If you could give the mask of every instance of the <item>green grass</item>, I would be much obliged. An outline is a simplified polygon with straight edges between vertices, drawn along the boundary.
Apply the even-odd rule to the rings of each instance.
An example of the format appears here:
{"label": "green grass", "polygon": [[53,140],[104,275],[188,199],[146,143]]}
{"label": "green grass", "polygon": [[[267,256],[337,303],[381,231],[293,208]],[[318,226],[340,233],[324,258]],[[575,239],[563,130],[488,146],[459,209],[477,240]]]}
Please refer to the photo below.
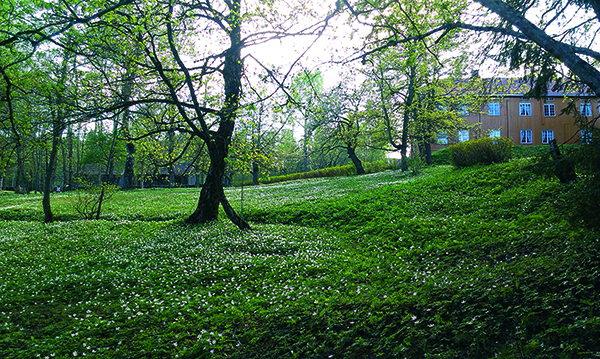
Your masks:
{"label": "green grass", "polygon": [[71,206],[76,196],[66,193],[52,195],[57,223],[42,225],[41,196],[0,196],[0,358],[144,357],[149,358],[366,358],[379,357],[496,358],[587,358],[600,356],[600,279],[599,233],[571,223],[561,209],[569,198],[569,187],[526,171],[527,158],[503,164],[454,170],[449,166],[426,168],[420,176],[393,171],[357,176],[312,179],[227,190],[231,204],[251,222],[252,232],[241,232],[226,221],[200,226],[185,226],[182,221],[195,207],[199,189],[165,189],[118,192],[106,206],[101,221],[80,221]]}

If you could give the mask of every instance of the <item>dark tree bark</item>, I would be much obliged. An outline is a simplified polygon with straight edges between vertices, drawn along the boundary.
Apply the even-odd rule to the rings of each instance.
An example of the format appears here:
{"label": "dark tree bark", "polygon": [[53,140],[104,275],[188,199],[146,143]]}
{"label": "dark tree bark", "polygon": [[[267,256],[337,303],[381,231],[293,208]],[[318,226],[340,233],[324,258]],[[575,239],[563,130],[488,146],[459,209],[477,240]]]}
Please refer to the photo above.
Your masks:
{"label": "dark tree bark", "polygon": [[134,170],[135,162],[135,146],[132,141],[126,144],[127,153],[127,157],[125,162],[125,166],[123,174],[122,189],[131,189],[135,188]]}
{"label": "dark tree bark", "polygon": [[67,132],[67,136],[68,144],[67,142],[68,150],[68,168],[67,185],[69,187],[64,189],[73,190],[73,150],[74,135],[71,126],[69,126]]}
{"label": "dark tree bark", "polygon": [[402,141],[400,150],[401,152],[401,170],[404,172],[408,170],[407,158],[408,140],[408,127],[412,116],[412,112],[411,107],[413,106],[415,99],[415,83],[416,69],[414,66],[409,69],[409,82],[406,100],[405,101],[405,110],[403,114],[402,133]]}
{"label": "dark tree bark", "polygon": [[[117,139],[118,133],[118,123],[114,122],[112,138],[106,167],[105,171],[105,175],[108,182],[112,182],[114,177],[113,178],[114,168],[114,161],[115,147]],[[100,179],[100,185],[102,186],[98,201],[95,217],[96,221],[100,219],[102,207],[103,202],[106,197],[106,186],[102,182],[102,176]]]}
{"label": "dark tree bark", "polygon": [[46,170],[46,174],[44,184],[44,193],[42,203],[44,214],[44,222],[49,223],[53,222],[53,215],[50,203],[50,194],[53,190],[53,182],[56,169],[57,160],[59,147],[61,142],[61,137],[65,127],[61,117],[57,117],[60,115],[56,114],[55,115],[54,123],[52,133],[52,146],[49,159]]}
{"label": "dark tree bark", "polygon": [[425,156],[427,165],[431,165],[432,163],[432,157],[431,144],[430,142],[426,142],[423,144]]}
{"label": "dark tree bark", "polygon": [[553,139],[550,143],[550,153],[555,165],[555,174],[559,179],[561,183],[572,183],[577,181],[577,176],[575,172],[573,164],[567,158],[562,158],[556,139]]}
{"label": "dark tree bark", "polygon": [[352,161],[356,169],[357,175],[360,175],[365,173],[365,171],[361,161],[360,160],[357,156],[355,150],[355,148],[349,145],[346,148],[348,156]]}
{"label": "dark tree bark", "polygon": [[259,183],[259,167],[258,163],[254,162],[252,164],[252,177],[253,185],[258,185]]}
{"label": "dark tree bark", "polygon": [[63,133],[66,128],[65,113],[64,107],[65,103],[64,94],[64,87],[66,83],[67,69],[69,59],[65,52],[62,64],[58,86],[55,99],[51,94],[48,98],[52,116],[52,146],[49,159],[46,168],[44,186],[44,193],[42,201],[42,205],[44,213],[44,222],[47,223],[53,222],[53,215],[50,203],[50,194],[53,189],[53,182],[56,171],[58,151],[61,143]]}
{"label": "dark tree bark", "polygon": [[[128,139],[130,135],[129,128],[129,123],[131,115],[129,108],[125,108],[122,117],[122,130],[124,135],[127,140],[126,147],[127,154],[122,179],[122,189],[131,189],[135,188],[135,176],[134,172],[135,162],[135,154],[136,152],[135,145],[132,141]],[[128,70],[122,88],[122,93],[123,101],[129,101],[133,90],[134,80],[134,73]]]}
{"label": "dark tree bark", "polygon": [[[218,131],[209,134],[206,128],[200,135],[205,141],[211,162],[206,179],[201,191],[197,207],[193,214],[187,219],[185,223],[204,223],[217,220],[219,205],[222,205],[229,219],[241,229],[250,229],[250,225],[236,213],[227,201],[223,187],[226,164],[225,160],[227,157],[239,106],[242,85],[243,67],[241,55],[241,31],[239,14],[240,10],[240,2],[228,2],[230,12],[228,22],[230,26],[229,35],[231,46],[225,53],[222,74],[224,81],[224,88],[225,102],[219,114],[220,119]],[[180,67],[184,66],[179,58]],[[188,74],[188,82],[192,82]]]}

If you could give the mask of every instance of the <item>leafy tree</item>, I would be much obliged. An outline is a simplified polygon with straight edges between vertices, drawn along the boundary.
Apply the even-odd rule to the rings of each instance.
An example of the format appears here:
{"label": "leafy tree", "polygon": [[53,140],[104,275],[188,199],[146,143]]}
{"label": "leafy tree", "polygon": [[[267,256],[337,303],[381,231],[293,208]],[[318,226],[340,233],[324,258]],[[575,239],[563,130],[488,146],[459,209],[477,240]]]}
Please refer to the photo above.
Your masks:
{"label": "leafy tree", "polygon": [[[131,106],[136,103],[154,103],[174,107],[179,115],[165,126],[176,126],[180,132],[192,137],[198,137],[204,142],[211,162],[196,209],[187,219],[186,223],[200,223],[218,219],[218,206],[222,205],[229,219],[241,228],[249,228],[248,224],[238,216],[228,202],[223,190],[223,184],[229,148],[241,107],[244,67],[242,48],[262,43],[269,39],[283,36],[277,26],[280,21],[294,21],[305,8],[298,5],[286,15],[282,4],[258,3],[244,7],[241,2],[225,0],[216,2],[170,1],[164,3],[142,2],[121,7],[118,12],[106,14],[98,24],[90,25],[89,36],[100,38],[108,26],[119,33],[119,39],[133,44],[140,49],[138,58],[135,50],[127,56],[144,70],[145,79],[150,83],[135,99],[125,105]],[[245,33],[241,30],[244,23],[254,30]],[[309,29],[316,34],[322,26]]]}
{"label": "leafy tree", "polygon": [[[489,46],[481,52],[486,55],[497,53],[497,58],[510,65],[512,69],[523,68],[534,82],[532,94],[539,96],[546,91],[548,82],[564,72],[561,63],[593,91],[596,95],[600,94],[600,73],[595,64],[600,60],[600,53],[593,49],[595,37],[600,25],[600,6],[593,1],[580,1],[560,0],[544,2],[540,1],[519,1],[511,2],[496,0],[475,0],[484,7],[476,8],[472,2],[436,1],[427,3],[427,10],[420,15],[410,11],[417,3],[404,1],[386,2],[359,0],[355,1],[343,0],[346,7],[358,21],[373,27],[374,31],[368,38],[362,50],[366,55],[387,48],[431,39],[431,43],[438,44],[461,29],[481,34],[490,34]],[[429,20],[429,27],[420,27],[418,19],[426,15]],[[563,74],[566,81],[573,79],[567,74]],[[406,21],[399,19],[404,15]],[[497,15],[493,17],[490,11]],[[502,51],[496,52],[499,47]]]}
{"label": "leafy tree", "polygon": [[[118,162],[126,156],[125,145],[114,136],[114,133],[110,133],[101,122],[98,122],[95,128],[85,135],[85,149],[82,160],[83,165],[87,165],[93,172],[99,176],[100,182],[108,181],[112,181],[116,171],[122,169],[118,167],[115,169],[114,163]],[[113,161],[113,164],[108,163]],[[114,123],[113,128],[114,131]]]}
{"label": "leafy tree", "polygon": [[303,157],[302,150],[298,145],[294,137],[293,130],[285,128],[276,136],[275,144],[274,165],[279,174],[287,174],[300,171],[302,166],[297,165],[302,162]]}
{"label": "leafy tree", "polygon": [[366,117],[363,112],[364,102],[366,102],[366,88],[362,87],[358,89],[351,89],[348,83],[349,79],[347,79],[336,86],[319,97],[319,106],[316,111],[315,130],[323,135],[328,141],[322,145],[331,150],[336,149],[342,149],[347,153],[348,157],[355,166],[357,174],[364,174],[365,171],[361,161],[356,154],[357,147],[365,145],[364,136]]}
{"label": "leafy tree", "polygon": [[313,72],[305,69],[294,77],[290,92],[291,102],[291,115],[294,119],[294,125],[299,126],[302,130],[301,146],[302,152],[302,171],[305,172],[309,170],[310,155],[312,148],[312,140],[314,132],[316,126],[315,119],[319,104],[319,97],[323,91],[323,79],[321,73],[317,70]]}
{"label": "leafy tree", "polygon": [[274,148],[278,133],[286,126],[286,122],[280,123],[272,114],[280,111],[280,106],[273,101],[265,98],[266,91],[254,90],[253,95],[254,102],[252,102],[242,110],[239,129],[236,132],[232,146],[233,154],[232,159],[238,163],[231,167],[238,168],[243,174],[250,166],[250,171],[252,175],[252,181],[254,185],[258,185],[260,171],[264,172],[273,166],[274,156]]}

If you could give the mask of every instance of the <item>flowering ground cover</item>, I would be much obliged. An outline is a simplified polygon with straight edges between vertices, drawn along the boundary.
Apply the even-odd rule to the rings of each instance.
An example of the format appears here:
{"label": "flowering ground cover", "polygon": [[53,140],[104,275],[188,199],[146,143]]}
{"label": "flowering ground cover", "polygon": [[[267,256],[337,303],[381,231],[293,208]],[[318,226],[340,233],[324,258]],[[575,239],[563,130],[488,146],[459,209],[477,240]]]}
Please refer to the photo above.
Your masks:
{"label": "flowering ground cover", "polygon": [[0,195],[0,358],[62,358],[83,357],[108,358],[278,358],[437,357],[441,358],[586,357],[600,356],[600,234],[568,217],[564,208],[570,192],[556,181],[527,172],[528,159],[505,164],[459,170],[441,166],[428,169],[418,176],[391,171],[368,175],[315,179],[228,190],[231,203],[249,220],[254,230],[243,232],[225,221],[196,227],[182,224],[197,202],[197,189],[138,190],[118,193],[105,205],[102,221],[80,221],[72,207],[75,196],[65,192],[52,197],[57,223],[42,225],[41,196]]}

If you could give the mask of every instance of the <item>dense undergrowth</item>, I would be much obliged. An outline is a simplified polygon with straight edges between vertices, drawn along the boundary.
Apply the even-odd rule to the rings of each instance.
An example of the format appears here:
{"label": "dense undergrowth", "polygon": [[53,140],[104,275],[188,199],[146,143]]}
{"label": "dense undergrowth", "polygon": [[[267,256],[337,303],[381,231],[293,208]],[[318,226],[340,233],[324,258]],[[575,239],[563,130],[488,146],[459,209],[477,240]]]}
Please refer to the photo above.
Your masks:
{"label": "dense undergrowth", "polygon": [[525,170],[532,161],[524,159],[496,165],[455,170],[447,166],[429,168],[420,176],[393,171],[354,177],[320,178],[228,191],[231,202],[253,224],[253,232],[241,232],[225,222],[201,226],[184,226],[182,220],[195,206],[197,190],[183,189],[119,192],[105,208],[103,221],[76,221],[69,193],[52,197],[59,223],[41,225],[41,197],[0,195],[0,281],[0,358],[16,358],[89,356],[93,357],[274,358],[423,358],[587,358],[600,356],[600,233],[570,221],[564,209],[573,188]]}

